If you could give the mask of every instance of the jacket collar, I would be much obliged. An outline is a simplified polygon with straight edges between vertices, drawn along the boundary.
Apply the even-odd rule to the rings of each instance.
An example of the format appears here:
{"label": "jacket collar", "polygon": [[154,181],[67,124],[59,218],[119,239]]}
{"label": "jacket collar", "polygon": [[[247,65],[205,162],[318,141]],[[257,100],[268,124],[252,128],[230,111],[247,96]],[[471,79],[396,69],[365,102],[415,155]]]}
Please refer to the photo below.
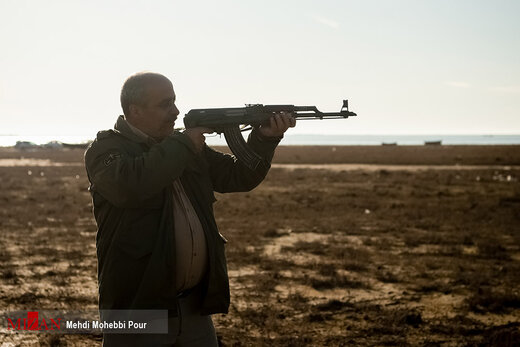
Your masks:
{"label": "jacket collar", "polygon": [[130,124],[124,117],[124,115],[120,115],[117,120],[114,126],[114,131],[129,139],[134,142],[147,144],[147,145],[151,146],[157,143],[154,139],[135,127]]}

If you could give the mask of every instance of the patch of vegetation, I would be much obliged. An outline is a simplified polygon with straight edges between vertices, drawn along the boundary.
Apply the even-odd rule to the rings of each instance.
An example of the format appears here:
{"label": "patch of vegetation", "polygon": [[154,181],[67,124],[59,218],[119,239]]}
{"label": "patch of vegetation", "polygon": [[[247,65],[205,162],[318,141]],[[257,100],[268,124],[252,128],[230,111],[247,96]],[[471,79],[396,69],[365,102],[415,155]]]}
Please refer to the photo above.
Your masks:
{"label": "patch of vegetation", "polygon": [[490,259],[503,260],[509,260],[510,256],[508,252],[505,247],[500,244],[497,240],[491,239],[486,240],[482,240],[477,243],[478,251],[479,256]]}
{"label": "patch of vegetation", "polygon": [[376,279],[382,282],[387,283],[397,283],[401,281],[401,280],[398,276],[393,273],[389,271],[381,271],[383,272],[378,272],[376,275]]}
{"label": "patch of vegetation", "polygon": [[512,347],[520,345],[520,323],[511,323],[505,325],[495,326],[485,331],[483,340],[481,342],[481,346],[489,346]]}
{"label": "patch of vegetation", "polygon": [[8,270],[4,270],[1,274],[0,272],[0,278],[6,280],[14,280],[18,277],[15,271],[11,269],[6,269]]}
{"label": "patch of vegetation", "polygon": [[479,313],[485,313],[489,312],[496,313],[501,313],[510,312],[511,310],[520,308],[520,293],[510,289],[506,291],[492,290],[489,288],[479,288],[478,290],[465,300],[468,307],[471,311]]}
{"label": "patch of vegetation", "polygon": [[333,299],[335,300],[330,300],[325,303],[324,303],[314,306],[316,310],[321,311],[332,311],[334,312],[343,310],[345,308],[353,308],[355,305],[349,302],[344,302],[339,300]]}
{"label": "patch of vegetation", "polygon": [[317,290],[324,290],[338,288],[349,288],[353,289],[364,288],[370,288],[369,284],[359,281],[350,279],[346,276],[337,274],[338,275],[329,277],[324,279],[318,278],[309,278],[308,281],[313,288]]}
{"label": "patch of vegetation", "polygon": [[[378,305],[364,305],[357,308],[365,311],[365,320],[370,322],[369,326],[366,330],[366,333],[377,336],[388,335],[395,337],[400,336],[404,336],[409,329],[415,329],[424,324],[421,313],[415,309],[397,308],[390,309],[386,307],[382,307]],[[392,338],[394,345],[396,341]]]}
{"label": "patch of vegetation", "polygon": [[447,318],[437,321],[432,322],[429,327],[429,331],[434,334],[450,336],[472,336],[477,335],[482,333],[484,329],[484,325],[479,321],[472,319],[462,315],[458,315],[451,318]]}

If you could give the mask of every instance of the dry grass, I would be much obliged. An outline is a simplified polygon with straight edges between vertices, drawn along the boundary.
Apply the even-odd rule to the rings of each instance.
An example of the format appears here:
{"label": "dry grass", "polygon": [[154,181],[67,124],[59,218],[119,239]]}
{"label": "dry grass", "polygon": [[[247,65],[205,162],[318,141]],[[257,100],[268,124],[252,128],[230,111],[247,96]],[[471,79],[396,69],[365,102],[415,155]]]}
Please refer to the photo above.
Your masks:
{"label": "dry grass", "polygon": [[[214,316],[222,346],[383,345],[481,345],[512,346],[519,341],[520,311],[520,186],[518,169],[502,170],[481,168],[474,170],[389,171],[385,170],[361,171],[294,170],[272,169],[265,182],[254,192],[219,196],[214,207],[220,229],[229,241],[227,248],[232,296],[230,314]],[[97,298],[95,232],[85,174],[81,165],[54,167],[8,167],[0,170],[0,284],[0,305],[8,309],[43,308],[95,308]],[[430,148],[339,148],[328,158],[324,148],[308,150],[281,148],[277,161],[291,160],[297,156],[305,162],[346,161],[347,155],[370,162],[381,159],[389,163],[431,163],[449,164],[453,162],[493,165],[499,163],[516,164],[520,152],[517,147],[469,148],[446,147]],[[100,336],[82,335],[21,335],[1,336],[0,342],[42,345],[100,345]],[[81,163],[82,155],[80,151],[4,152],[0,157],[49,158],[59,162]]]}

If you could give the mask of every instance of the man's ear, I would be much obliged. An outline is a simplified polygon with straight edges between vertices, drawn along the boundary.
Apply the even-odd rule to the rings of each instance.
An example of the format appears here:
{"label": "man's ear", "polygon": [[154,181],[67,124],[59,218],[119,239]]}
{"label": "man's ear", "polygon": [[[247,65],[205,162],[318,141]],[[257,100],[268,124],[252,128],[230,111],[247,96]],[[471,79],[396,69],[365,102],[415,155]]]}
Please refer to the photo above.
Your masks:
{"label": "man's ear", "polygon": [[141,114],[141,109],[138,105],[132,104],[130,104],[129,107],[129,116],[132,118],[139,118],[139,117]]}

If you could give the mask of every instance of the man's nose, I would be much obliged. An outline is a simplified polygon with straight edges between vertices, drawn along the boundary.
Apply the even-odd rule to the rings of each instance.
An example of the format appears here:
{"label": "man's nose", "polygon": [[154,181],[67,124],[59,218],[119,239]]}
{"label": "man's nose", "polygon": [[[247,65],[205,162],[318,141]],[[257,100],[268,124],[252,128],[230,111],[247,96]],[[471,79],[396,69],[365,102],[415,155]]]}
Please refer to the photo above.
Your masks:
{"label": "man's nose", "polygon": [[171,113],[175,116],[178,116],[180,112],[176,105],[174,104],[171,111],[173,112]]}

